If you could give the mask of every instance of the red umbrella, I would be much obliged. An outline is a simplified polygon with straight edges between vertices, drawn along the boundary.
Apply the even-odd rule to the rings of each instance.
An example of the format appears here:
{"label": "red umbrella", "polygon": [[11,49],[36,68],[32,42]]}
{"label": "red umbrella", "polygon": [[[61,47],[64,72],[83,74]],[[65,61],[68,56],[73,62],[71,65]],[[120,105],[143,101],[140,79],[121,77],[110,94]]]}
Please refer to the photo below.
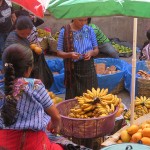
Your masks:
{"label": "red umbrella", "polygon": [[46,3],[44,3],[48,0],[12,0],[13,3],[17,3],[16,4],[21,6],[27,10],[32,13],[36,16],[40,17],[40,18],[44,17],[44,12],[46,9]]}

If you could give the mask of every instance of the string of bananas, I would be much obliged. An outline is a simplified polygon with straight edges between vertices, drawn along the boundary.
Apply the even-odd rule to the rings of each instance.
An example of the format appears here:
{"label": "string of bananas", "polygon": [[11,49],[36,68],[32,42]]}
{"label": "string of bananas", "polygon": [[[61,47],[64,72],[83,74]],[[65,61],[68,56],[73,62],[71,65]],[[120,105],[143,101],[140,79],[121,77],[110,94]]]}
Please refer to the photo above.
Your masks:
{"label": "string of bananas", "polygon": [[108,94],[108,88],[104,89],[105,88],[99,89],[101,88],[94,89],[96,88],[92,88],[91,90],[88,89],[86,93],[84,93],[82,94],[84,95],[75,97],[77,99],[77,103],[75,107],[71,109],[70,110],[69,117],[78,118],[88,118],[99,117],[106,116],[114,112],[117,106],[121,103],[121,99],[116,96],[118,95]]}
{"label": "string of bananas", "polygon": [[[150,113],[150,98],[148,98],[145,96],[139,96],[141,97],[136,97],[135,100],[135,107],[134,111],[135,115],[134,114],[134,119],[136,119],[146,114]],[[124,115],[124,118],[128,120],[130,120],[131,114],[129,109]]]}

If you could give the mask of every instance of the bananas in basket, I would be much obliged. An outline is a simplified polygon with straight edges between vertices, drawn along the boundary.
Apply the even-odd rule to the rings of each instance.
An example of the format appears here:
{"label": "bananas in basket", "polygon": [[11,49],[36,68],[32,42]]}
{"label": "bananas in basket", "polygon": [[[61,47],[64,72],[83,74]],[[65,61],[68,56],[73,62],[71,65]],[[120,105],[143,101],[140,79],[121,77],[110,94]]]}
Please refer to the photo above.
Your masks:
{"label": "bananas in basket", "polygon": [[83,95],[78,97],[78,96],[74,98],[76,98],[78,102],[75,107],[71,108],[68,116],[74,118],[90,118],[106,116],[114,112],[117,106],[119,106],[121,103],[121,98],[118,98],[117,95],[109,94],[108,93],[108,89],[101,88],[103,89],[97,88],[98,89],[92,88],[92,90],[87,90],[87,92],[85,93],[83,93]]}
{"label": "bananas in basket", "polygon": [[[136,97],[135,99],[135,103],[134,118],[135,120],[140,117],[146,114],[150,113],[150,98],[148,98],[145,96],[139,96],[141,97]],[[131,112],[129,109],[124,115],[124,118],[128,120],[130,120]]]}

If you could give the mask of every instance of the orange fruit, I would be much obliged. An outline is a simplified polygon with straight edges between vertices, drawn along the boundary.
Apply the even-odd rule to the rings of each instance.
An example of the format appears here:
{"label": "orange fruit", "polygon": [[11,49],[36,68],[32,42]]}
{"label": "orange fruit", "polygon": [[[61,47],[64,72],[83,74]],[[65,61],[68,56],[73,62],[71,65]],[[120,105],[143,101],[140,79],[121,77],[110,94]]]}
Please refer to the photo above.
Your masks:
{"label": "orange fruit", "polygon": [[124,109],[120,107],[115,115],[115,117],[119,117],[121,114],[122,116],[122,114],[124,110]]}
{"label": "orange fruit", "polygon": [[146,137],[143,137],[141,140],[143,144],[150,146],[150,138]]}
{"label": "orange fruit", "polygon": [[142,132],[143,136],[145,137],[149,137],[150,139],[150,128],[144,128]]}
{"label": "orange fruit", "polygon": [[33,43],[29,45],[31,46],[30,47],[33,51],[35,48],[36,46],[37,48],[37,44]]}
{"label": "orange fruit", "polygon": [[133,134],[131,140],[135,143],[137,143],[140,139],[141,141],[142,135],[142,133],[140,132],[135,132],[137,133]]}
{"label": "orange fruit", "polygon": [[139,126],[134,124],[132,125],[128,128],[127,129],[128,134],[132,135],[136,133],[139,129]]}
{"label": "orange fruit", "polygon": [[120,134],[120,135],[122,142],[124,142],[128,143],[131,139],[131,137],[126,130],[122,130]]}
{"label": "orange fruit", "polygon": [[34,49],[35,53],[40,55],[42,52],[42,48],[41,48],[38,46],[37,45]]}

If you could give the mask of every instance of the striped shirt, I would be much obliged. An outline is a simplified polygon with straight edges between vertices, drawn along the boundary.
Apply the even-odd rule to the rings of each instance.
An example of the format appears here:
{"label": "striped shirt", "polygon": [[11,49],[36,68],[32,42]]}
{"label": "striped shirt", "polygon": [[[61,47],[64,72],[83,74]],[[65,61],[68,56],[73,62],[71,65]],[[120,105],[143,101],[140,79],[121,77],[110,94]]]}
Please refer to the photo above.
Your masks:
{"label": "striped shirt", "polygon": [[[25,129],[38,130],[42,130],[44,131],[47,125],[50,120],[50,117],[46,114],[44,110],[52,105],[53,105],[53,103],[45,88],[43,84],[40,80],[28,78],[19,78],[15,83],[14,89],[15,89],[14,95],[17,99],[17,110],[19,111],[16,117],[17,117],[17,121],[12,125],[8,127],[5,127],[3,123],[3,120],[0,115],[0,122],[1,128],[6,129]],[[21,95],[19,94],[20,92],[21,94]]]}
{"label": "striped shirt", "polygon": [[[80,54],[84,54],[90,50],[93,50],[93,48],[98,46],[95,33],[94,34],[94,30],[90,27],[86,25],[85,25],[82,27],[83,28],[77,31],[73,31],[73,39],[74,51],[79,53]],[[57,50],[63,51],[64,35],[64,29],[63,27],[60,31],[60,32],[58,40]]]}
{"label": "striped shirt", "polygon": [[37,34],[38,36],[37,30],[35,26],[34,25],[30,34],[27,38],[28,39],[30,43],[38,43],[38,38]]}
{"label": "striped shirt", "polygon": [[99,28],[99,27],[94,24],[89,24],[89,26],[91,26],[93,28],[96,35],[97,40],[98,44],[99,45],[110,42],[110,41],[106,36]]}

